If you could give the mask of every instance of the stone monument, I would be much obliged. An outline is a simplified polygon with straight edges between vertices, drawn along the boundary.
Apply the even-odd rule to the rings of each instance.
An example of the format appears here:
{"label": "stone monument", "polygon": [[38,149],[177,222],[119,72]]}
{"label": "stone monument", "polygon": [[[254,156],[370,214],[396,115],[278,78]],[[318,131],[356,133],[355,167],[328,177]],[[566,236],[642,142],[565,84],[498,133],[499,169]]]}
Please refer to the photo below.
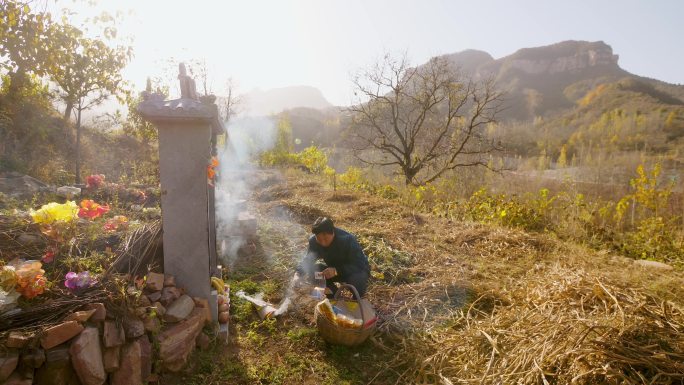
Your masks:
{"label": "stone monument", "polygon": [[187,75],[185,65],[180,63],[178,77],[180,84],[181,98],[173,100],[164,100],[164,96],[145,91],[138,109],[143,117],[157,126],[159,135],[159,150],[164,262],[164,273],[175,276],[179,286],[184,287],[190,296],[204,298],[209,301],[213,318],[217,321],[217,307],[216,294],[211,290],[210,277],[217,272],[217,262],[214,199],[214,188],[207,174],[212,158],[216,153],[216,137],[226,131],[220,119],[214,96],[198,97],[193,79]]}

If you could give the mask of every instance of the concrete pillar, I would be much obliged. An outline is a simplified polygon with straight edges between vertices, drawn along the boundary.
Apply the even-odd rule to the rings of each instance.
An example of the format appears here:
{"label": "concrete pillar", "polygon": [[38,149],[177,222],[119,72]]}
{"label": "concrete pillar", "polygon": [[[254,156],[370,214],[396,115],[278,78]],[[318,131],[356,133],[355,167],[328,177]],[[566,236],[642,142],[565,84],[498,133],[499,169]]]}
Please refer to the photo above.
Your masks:
{"label": "concrete pillar", "polygon": [[185,288],[189,295],[208,299],[210,294],[210,275],[213,269],[210,265],[211,257],[209,224],[209,187],[207,183],[207,166],[211,152],[211,126],[204,121],[176,121],[159,125],[159,151],[163,229],[164,273],[174,275],[178,285]]}
{"label": "concrete pillar", "polygon": [[219,119],[218,110],[213,96],[197,97],[193,80],[186,73],[185,68],[181,63],[179,77],[181,88],[181,99],[164,100],[162,96],[145,91],[138,109],[143,117],[157,126],[159,134],[159,147],[164,263],[164,273],[174,275],[178,286],[184,287],[190,296],[204,298],[209,302],[213,317],[217,320],[217,303],[215,295],[211,288],[210,278],[217,271],[214,187],[207,181],[207,168],[215,151],[217,135],[224,133],[225,129]]}

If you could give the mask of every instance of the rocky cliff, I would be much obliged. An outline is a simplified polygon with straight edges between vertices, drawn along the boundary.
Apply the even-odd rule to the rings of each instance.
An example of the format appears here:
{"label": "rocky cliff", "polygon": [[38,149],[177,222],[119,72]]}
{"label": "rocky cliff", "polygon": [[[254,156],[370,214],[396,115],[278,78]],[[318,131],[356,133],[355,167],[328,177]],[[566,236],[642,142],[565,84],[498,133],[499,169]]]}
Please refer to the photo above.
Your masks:
{"label": "rocky cliff", "polygon": [[482,70],[499,68],[509,70],[516,69],[528,74],[540,74],[545,73],[552,74],[585,69],[590,67],[605,66],[609,69],[618,69],[618,55],[613,54],[613,48],[603,42],[566,41],[548,46],[522,49],[511,55],[495,61],[492,66],[485,66]]}

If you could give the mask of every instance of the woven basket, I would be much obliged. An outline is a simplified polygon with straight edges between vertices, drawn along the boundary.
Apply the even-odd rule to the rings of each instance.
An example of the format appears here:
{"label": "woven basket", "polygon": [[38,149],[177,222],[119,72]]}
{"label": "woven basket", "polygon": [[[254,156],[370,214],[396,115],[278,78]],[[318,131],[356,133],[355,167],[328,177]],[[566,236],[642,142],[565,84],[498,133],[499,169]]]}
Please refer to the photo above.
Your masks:
{"label": "woven basket", "polygon": [[[346,315],[362,319],[362,326],[358,328],[351,328],[343,327],[330,320],[318,310],[318,305],[315,309],[315,315],[316,325],[321,336],[326,342],[333,344],[349,346],[355,346],[361,344],[372,334],[376,327],[376,322],[377,318],[371,304],[367,300],[360,298],[358,292],[354,286],[347,284],[342,284],[335,294],[335,306],[341,309]],[[340,300],[339,297],[342,289],[347,289],[352,292],[354,300]]]}

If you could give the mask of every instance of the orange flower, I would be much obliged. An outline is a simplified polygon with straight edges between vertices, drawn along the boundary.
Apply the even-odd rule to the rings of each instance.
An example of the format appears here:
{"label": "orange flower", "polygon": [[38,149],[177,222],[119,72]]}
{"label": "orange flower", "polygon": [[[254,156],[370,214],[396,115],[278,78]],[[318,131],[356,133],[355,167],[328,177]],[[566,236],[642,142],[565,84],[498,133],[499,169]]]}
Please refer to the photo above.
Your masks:
{"label": "orange flower", "polygon": [[128,226],[128,218],[126,217],[121,215],[117,215],[110,219],[106,221],[106,222],[103,227],[105,231],[114,231],[125,228]]}
{"label": "orange flower", "polygon": [[20,279],[16,287],[16,291],[28,299],[31,299],[39,295],[44,293],[46,285],[46,280],[42,274],[38,274],[31,277],[27,277],[24,279]]}
{"label": "orange flower", "polygon": [[44,292],[47,282],[43,275],[44,273],[41,262],[35,261],[26,261],[19,264],[16,269],[16,275],[17,279],[15,288],[18,293],[29,299],[36,297]]}
{"label": "orange flower", "polygon": [[101,216],[109,211],[109,205],[100,205],[96,203],[92,200],[83,200],[80,205],[80,208],[78,214],[79,218],[87,218],[92,220]]}
{"label": "orange flower", "polygon": [[207,171],[208,183],[213,186],[213,181],[215,177],[216,173],[215,168],[218,167],[219,163],[217,158],[212,156],[210,164],[207,167]]}

